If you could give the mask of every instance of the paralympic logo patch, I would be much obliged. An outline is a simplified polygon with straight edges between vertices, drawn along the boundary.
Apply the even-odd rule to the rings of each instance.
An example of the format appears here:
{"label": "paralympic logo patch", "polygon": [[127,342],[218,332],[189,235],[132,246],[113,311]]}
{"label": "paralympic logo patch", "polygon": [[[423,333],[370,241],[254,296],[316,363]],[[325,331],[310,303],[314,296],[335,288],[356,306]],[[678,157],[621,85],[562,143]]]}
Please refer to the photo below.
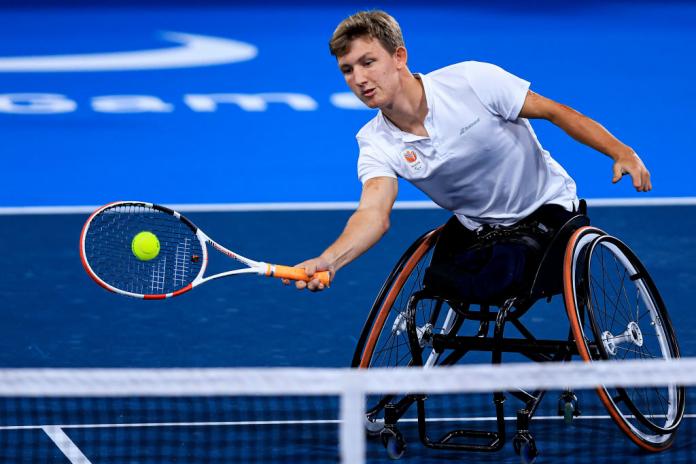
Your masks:
{"label": "paralympic logo patch", "polygon": [[142,50],[102,53],[8,57],[0,57],[0,73],[23,72],[39,73],[44,72],[99,72],[186,68],[227,64],[251,60],[257,56],[259,50],[254,45],[225,38],[174,32],[165,32],[160,35],[166,41],[179,44],[179,46]]}
{"label": "paralympic logo patch", "polygon": [[407,147],[402,153],[403,157],[408,164],[409,168],[415,171],[421,170],[423,165],[415,149],[411,147]]}

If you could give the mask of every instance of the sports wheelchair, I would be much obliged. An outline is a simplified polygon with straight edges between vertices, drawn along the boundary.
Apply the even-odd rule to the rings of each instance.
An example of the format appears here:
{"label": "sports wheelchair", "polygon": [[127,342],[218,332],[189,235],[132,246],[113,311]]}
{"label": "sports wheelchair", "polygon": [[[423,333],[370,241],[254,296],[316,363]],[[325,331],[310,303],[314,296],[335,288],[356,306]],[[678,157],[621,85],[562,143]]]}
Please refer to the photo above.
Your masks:
{"label": "sports wheelchair", "polygon": [[[365,368],[406,366],[421,367],[455,365],[469,352],[489,352],[494,365],[502,362],[503,353],[516,353],[536,362],[568,361],[576,355],[586,362],[598,360],[656,358],[673,359],[681,356],[671,321],[653,280],[634,253],[620,240],[589,224],[582,201],[581,209],[555,229],[542,249],[525,286],[515,294],[491,301],[469,301],[456,292],[436,285],[429,274],[435,248],[444,226],[425,233],[406,250],[384,283],[372,307],[359,339],[352,362],[353,367]],[[396,460],[404,454],[406,443],[398,423],[415,403],[420,441],[428,448],[469,451],[498,451],[506,441],[504,406],[506,394],[523,401],[517,413],[513,449],[526,462],[533,462],[539,454],[529,425],[545,393],[518,391],[492,393],[496,426],[490,430],[455,429],[436,440],[429,437],[425,395],[390,395],[367,398],[365,425],[368,434],[380,436],[389,456]],[[659,452],[671,445],[685,410],[685,388],[671,384],[667,387],[615,388],[597,387],[599,398],[621,430],[644,451]],[[554,340],[537,338],[519,319],[538,301],[562,294],[570,326],[566,339]],[[567,424],[581,413],[575,393],[568,390],[561,394],[557,412]],[[472,336],[459,333],[465,320],[477,328]],[[512,324],[518,334],[513,337],[504,335],[507,324]]]}

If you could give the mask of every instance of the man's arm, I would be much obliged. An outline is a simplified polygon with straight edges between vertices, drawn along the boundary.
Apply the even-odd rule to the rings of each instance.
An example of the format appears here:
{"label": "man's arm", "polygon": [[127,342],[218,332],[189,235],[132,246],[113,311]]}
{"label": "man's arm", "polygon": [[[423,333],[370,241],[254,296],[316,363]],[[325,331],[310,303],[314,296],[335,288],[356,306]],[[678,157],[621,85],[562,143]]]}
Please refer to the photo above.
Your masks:
{"label": "man's arm", "polygon": [[630,174],[635,190],[645,192],[652,189],[649,172],[634,151],[616,138],[600,124],[569,107],[561,104],[530,91],[529,90],[519,116],[531,119],[546,119],[562,129],[576,140],[597,150],[611,157],[614,161],[612,182],[616,183],[620,180],[623,174]]}
{"label": "man's arm", "polygon": [[[386,232],[389,227],[389,216],[398,192],[398,183],[395,178],[387,177],[377,177],[364,182],[359,206],[349,219],[344,230],[334,243],[330,246],[318,257],[302,262],[295,267],[303,267],[310,277],[317,271],[329,270],[332,280],[335,272],[361,255],[377,242]],[[296,281],[296,287],[300,289],[307,288],[313,291],[322,290],[325,286],[315,279],[307,283],[300,281]]]}

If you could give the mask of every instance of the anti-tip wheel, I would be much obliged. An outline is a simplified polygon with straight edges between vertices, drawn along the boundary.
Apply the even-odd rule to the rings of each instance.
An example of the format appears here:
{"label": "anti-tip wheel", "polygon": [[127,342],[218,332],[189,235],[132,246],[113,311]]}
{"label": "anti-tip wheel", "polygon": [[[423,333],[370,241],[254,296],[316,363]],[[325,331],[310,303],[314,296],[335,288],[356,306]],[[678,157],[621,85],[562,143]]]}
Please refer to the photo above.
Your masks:
{"label": "anti-tip wheel", "polygon": [[366,416],[364,420],[364,425],[367,435],[371,437],[375,437],[380,436],[381,432],[384,430],[385,426],[384,419],[377,418],[373,418],[368,416]]}
{"label": "anti-tip wheel", "polygon": [[564,423],[567,425],[571,425],[575,416],[580,416],[579,406],[579,402],[577,397],[572,391],[567,391],[562,394],[559,399],[558,404],[558,414],[563,417]]}
{"label": "anti-tip wheel", "polygon": [[517,433],[513,439],[513,446],[515,453],[520,456],[520,462],[523,464],[533,464],[536,460],[539,454],[533,437],[528,433]]}
{"label": "anti-tip wheel", "polygon": [[387,428],[385,428],[381,434],[382,441],[385,448],[390,459],[394,460],[398,460],[402,458],[406,450],[406,443],[402,435],[398,430]]}

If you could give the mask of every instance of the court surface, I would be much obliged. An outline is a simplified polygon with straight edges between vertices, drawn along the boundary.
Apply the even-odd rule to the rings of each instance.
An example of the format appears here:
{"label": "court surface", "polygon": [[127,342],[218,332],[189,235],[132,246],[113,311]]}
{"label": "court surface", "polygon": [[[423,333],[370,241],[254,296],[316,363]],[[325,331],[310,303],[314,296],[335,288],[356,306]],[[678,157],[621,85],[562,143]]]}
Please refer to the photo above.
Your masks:
{"label": "court surface", "polygon": [[[286,366],[339,367],[348,365],[364,319],[381,282],[400,253],[420,232],[444,222],[448,214],[437,210],[395,210],[391,230],[379,245],[338,275],[331,290],[317,294],[296,291],[272,280],[244,276],[214,282],[178,298],[161,302],[147,302],[109,294],[91,281],[81,268],[76,241],[86,215],[46,215],[0,216],[0,241],[4,258],[17,265],[15,271],[6,275],[2,285],[4,319],[0,332],[1,364],[5,367],[185,367]],[[696,320],[691,303],[696,238],[685,232],[696,227],[694,207],[590,208],[592,222],[623,238],[642,258],[663,293],[678,334],[684,356],[696,355],[694,340]],[[204,230],[247,255],[291,263],[312,255],[343,227],[348,211],[299,212],[195,213],[188,214]],[[555,439],[540,445],[549,457],[586,450],[598,432],[617,439],[611,453],[624,453],[639,462],[660,462],[662,458],[639,455],[606,417],[602,419],[579,421],[572,432],[573,444]],[[567,331],[567,318],[558,296],[550,304],[540,303],[525,316],[528,326],[539,336],[555,337]],[[335,418],[320,418],[320,424],[283,425],[285,445],[302,453],[314,453],[318,461],[335,459],[330,447],[318,450],[301,437],[314,430],[335,434]],[[114,450],[92,448],[90,441],[115,429],[62,428],[86,454],[105,458]],[[675,448],[669,452],[669,462],[687,462],[694,457],[692,418],[687,418]],[[421,448],[412,428],[406,462],[439,462],[455,456]],[[115,428],[129,440],[155,440],[159,429],[166,438],[168,426],[144,428]],[[228,425],[190,427],[193,441],[202,429],[227,437],[243,427],[228,419]],[[491,462],[517,462],[508,445],[502,455],[474,455],[467,458]],[[48,435],[35,429],[21,431],[28,442],[48,444]],[[370,461],[386,460],[381,444],[370,442],[368,450]],[[588,411],[603,415],[591,393],[585,392]],[[546,399],[547,417],[551,417],[556,398]],[[678,217],[681,227],[664,227]],[[694,414],[693,400],[687,407],[687,414]],[[224,410],[215,422],[226,422]],[[272,230],[266,227],[269,221],[277,226]],[[476,409],[478,416],[487,410]]]}
{"label": "court surface", "polygon": [[[57,214],[55,207],[97,205],[120,199],[185,204],[265,204],[281,202],[324,203],[357,201],[360,187],[355,177],[356,148],[354,134],[373,114],[352,101],[325,45],[338,19],[368,5],[343,3],[330,7],[309,2],[243,8],[233,2],[207,2],[205,7],[152,1],[141,7],[114,0],[104,7],[56,7],[47,2],[0,2],[0,133],[2,137],[0,203],[0,309],[0,367],[348,367],[360,330],[381,283],[404,249],[423,232],[445,222],[449,215],[436,209],[394,211],[390,233],[377,246],[339,273],[331,289],[319,294],[295,291],[275,281],[246,277],[215,281],[174,300],[145,303],[107,293],[88,278],[79,261],[78,238],[87,214]],[[531,88],[596,118],[639,152],[653,174],[654,192],[636,196],[627,180],[612,186],[609,160],[575,143],[549,123],[533,123],[541,142],[578,182],[580,195],[590,199],[653,200],[694,197],[692,142],[696,42],[696,7],[688,2],[539,2],[523,8],[512,2],[475,2],[465,5],[440,1],[426,9],[414,2],[384,7],[397,16],[406,32],[413,71],[426,72],[463,60],[491,61],[532,82]],[[696,316],[692,304],[696,278],[696,206],[591,207],[592,223],[623,239],[643,260],[661,291],[675,325],[683,355],[696,357]],[[251,258],[293,264],[318,254],[341,232],[350,210],[194,212],[187,215],[211,237]],[[3,443],[50,447],[54,463],[72,462],[53,443],[65,434],[92,463],[122,462],[113,449],[94,446],[95,437],[111,433],[124,440],[158,441],[170,435],[173,426],[111,427],[139,422],[138,417],[105,419],[92,427],[69,427],[76,419],[52,422],[26,417],[19,422],[28,429],[3,431]],[[541,445],[552,463],[593,449],[597,436],[617,438],[610,453],[587,458],[589,462],[693,462],[696,458],[692,416],[668,455],[641,456],[607,419],[579,421],[572,433]],[[320,462],[335,460],[334,450],[306,439],[321,432],[335,440],[335,418],[326,416],[314,424],[275,424],[285,431],[283,442],[271,444]],[[114,54],[188,49],[212,43],[227,55],[225,64],[181,62],[148,69],[114,60]],[[221,438],[243,427],[223,409],[217,425],[186,425],[192,435],[178,444],[181,462],[205,462],[216,446],[202,438],[207,432]],[[518,462],[507,445],[505,454],[452,454],[423,449],[408,429],[410,447],[404,462]],[[550,304],[540,303],[524,317],[539,336],[567,333],[567,318],[558,296]],[[75,56],[84,69],[87,55],[100,55],[108,63],[102,71],[66,69],[66,61],[51,61],[52,70],[36,71],[37,57]],[[369,443],[369,462],[388,461],[380,444]],[[399,200],[423,201],[419,191],[402,184]],[[50,214],[14,214],[10,208],[39,207]],[[127,462],[146,462],[151,449],[145,444],[140,457]],[[1,448],[2,462],[20,462]],[[693,394],[686,413],[695,414]],[[553,420],[538,421],[543,430]]]}

